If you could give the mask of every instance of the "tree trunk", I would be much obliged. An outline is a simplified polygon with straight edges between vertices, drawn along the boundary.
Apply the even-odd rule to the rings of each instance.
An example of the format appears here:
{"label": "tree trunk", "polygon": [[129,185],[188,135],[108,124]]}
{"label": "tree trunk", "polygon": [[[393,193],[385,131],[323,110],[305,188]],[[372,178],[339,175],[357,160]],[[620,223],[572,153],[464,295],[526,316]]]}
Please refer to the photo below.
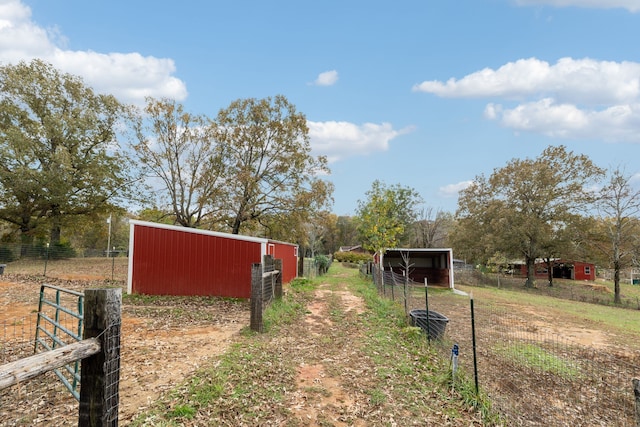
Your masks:
{"label": "tree trunk", "polygon": [[53,224],[50,230],[50,242],[51,246],[54,246],[59,245],[61,236],[61,228],[59,224]]}
{"label": "tree trunk", "polygon": [[245,204],[243,203],[239,208],[233,223],[232,230],[232,234],[238,234],[245,217]]}
{"label": "tree trunk", "polygon": [[553,264],[551,260],[551,258],[547,258],[546,261],[548,273],[548,286],[551,287],[553,286]]}
{"label": "tree trunk", "polygon": [[531,288],[535,287],[535,260],[534,258],[526,257],[527,274],[527,278],[525,283],[525,287],[527,288]]}
{"label": "tree trunk", "polygon": [[236,234],[235,235],[239,234],[240,227],[242,223],[240,214],[235,218],[234,223],[232,229],[232,234]]}
{"label": "tree trunk", "polygon": [[31,228],[25,226],[20,228],[21,233],[20,236],[21,242],[20,257],[22,258],[26,256],[29,250],[33,245],[34,236],[31,232]]}
{"label": "tree trunk", "polygon": [[50,237],[50,242],[51,246],[59,245],[60,241],[61,231],[61,218],[62,214],[60,211],[60,207],[56,205],[51,206],[51,212],[50,216],[51,220]]}
{"label": "tree trunk", "polygon": [[614,303],[616,304],[620,304],[621,302],[620,289],[620,264],[617,260],[614,263]]}

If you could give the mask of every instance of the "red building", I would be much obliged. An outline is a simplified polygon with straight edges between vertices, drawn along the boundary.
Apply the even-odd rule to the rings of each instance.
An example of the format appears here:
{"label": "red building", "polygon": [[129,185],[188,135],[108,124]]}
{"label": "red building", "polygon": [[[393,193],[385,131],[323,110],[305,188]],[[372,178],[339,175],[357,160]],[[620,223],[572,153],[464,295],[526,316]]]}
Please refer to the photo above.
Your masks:
{"label": "red building", "polygon": [[128,293],[155,295],[189,295],[249,298],[251,293],[251,264],[261,263],[264,255],[271,255],[277,259],[282,259],[282,282],[287,283],[297,277],[298,245],[265,239],[134,220],[130,220]]}
{"label": "red building", "polygon": [[[552,260],[553,278],[595,281],[596,277],[595,265],[590,263],[576,261],[572,261],[560,259]],[[539,278],[548,278],[548,265],[544,262],[537,261],[535,267],[535,276]],[[524,273],[526,276],[526,266],[524,269]]]}

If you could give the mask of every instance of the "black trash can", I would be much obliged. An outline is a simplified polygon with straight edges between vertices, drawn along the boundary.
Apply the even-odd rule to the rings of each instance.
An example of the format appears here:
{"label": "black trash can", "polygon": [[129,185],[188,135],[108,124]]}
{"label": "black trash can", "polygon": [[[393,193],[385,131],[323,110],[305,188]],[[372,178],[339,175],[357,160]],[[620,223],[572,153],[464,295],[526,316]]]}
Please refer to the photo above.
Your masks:
{"label": "black trash can", "polygon": [[410,311],[411,325],[420,327],[426,334],[428,327],[428,330],[430,339],[441,339],[444,335],[446,326],[449,321],[447,317],[437,312],[429,310],[428,317],[427,315],[427,310],[415,309]]}

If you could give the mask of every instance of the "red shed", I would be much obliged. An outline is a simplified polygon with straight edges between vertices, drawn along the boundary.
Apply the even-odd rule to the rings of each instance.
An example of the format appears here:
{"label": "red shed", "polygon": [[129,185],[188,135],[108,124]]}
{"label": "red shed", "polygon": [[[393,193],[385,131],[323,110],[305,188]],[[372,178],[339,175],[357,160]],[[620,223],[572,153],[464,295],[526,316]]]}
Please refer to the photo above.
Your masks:
{"label": "red shed", "polygon": [[[578,280],[585,280],[592,281],[596,280],[596,274],[595,265],[591,263],[559,259],[552,260],[553,272],[552,278],[556,278]],[[536,269],[535,274],[536,277],[544,278],[548,277],[547,263],[537,260],[535,265]],[[526,267],[524,270],[526,275]]]}
{"label": "red shed", "polygon": [[297,277],[298,245],[261,238],[223,233],[135,220],[130,220],[128,293],[156,295],[187,295],[216,296],[238,298],[249,298],[251,293],[251,264],[261,263],[264,255],[271,255],[275,258],[282,259],[282,282],[287,283]]}

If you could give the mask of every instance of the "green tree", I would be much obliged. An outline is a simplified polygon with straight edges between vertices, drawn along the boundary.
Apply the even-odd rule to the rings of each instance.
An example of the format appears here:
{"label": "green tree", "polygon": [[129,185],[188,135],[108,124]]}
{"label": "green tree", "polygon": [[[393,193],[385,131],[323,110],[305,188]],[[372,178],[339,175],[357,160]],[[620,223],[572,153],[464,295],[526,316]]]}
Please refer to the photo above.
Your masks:
{"label": "green tree", "polygon": [[279,227],[272,219],[295,221],[287,225],[302,234],[307,213],[323,209],[331,203],[332,185],[320,179],[320,175],[329,173],[326,157],[322,156],[312,157],[306,120],[284,96],[279,95],[274,98],[236,100],[227,108],[220,111],[216,119],[216,141],[222,148],[226,175],[224,180],[225,196],[213,202],[220,202],[220,210],[225,212],[226,221],[232,233],[237,234],[244,228],[257,228],[256,223],[267,228]]}
{"label": "green tree", "polygon": [[486,259],[496,252],[501,252],[508,256],[524,258],[527,268],[527,280],[525,286],[534,287],[535,259],[547,255],[546,251],[553,247],[558,235],[558,230],[566,226],[581,208],[586,208],[594,199],[594,195],[587,190],[588,186],[602,176],[603,171],[594,165],[588,157],[567,151],[564,146],[551,147],[545,149],[537,159],[513,159],[505,167],[495,170],[488,180],[482,175],[476,178],[471,186],[461,191],[458,203],[456,237],[457,243],[473,248],[474,256]]}
{"label": "green tree", "polygon": [[135,147],[139,159],[149,177],[160,182],[158,194],[162,205],[172,212],[175,222],[183,226],[198,228],[205,222],[215,222],[216,218],[214,205],[211,201],[224,197],[224,190],[225,185],[222,181],[225,173],[222,161],[221,151],[213,138],[214,133],[212,124],[208,118],[185,112],[183,106],[172,100],[148,98],[146,107],[136,126],[138,142]]}
{"label": "green tree", "polygon": [[51,244],[55,245],[60,242],[61,229],[65,222],[80,216],[98,216],[115,204],[120,203],[131,195],[136,178],[131,163],[116,139],[116,131],[120,123],[127,118],[127,109],[112,96],[96,94],[76,76],[62,73],[40,59],[30,62],[0,67],[0,218],[20,229],[24,243],[30,243],[39,225],[49,227]]}
{"label": "green tree", "polygon": [[170,225],[172,224],[176,224],[175,218],[171,212],[166,210],[159,209],[156,205],[151,207],[146,207],[142,209],[135,214],[135,218],[144,221],[152,222]]}
{"label": "green tree", "polygon": [[406,232],[408,228],[417,218],[417,207],[422,201],[420,196],[412,187],[405,187],[398,184],[389,186],[376,179],[372,184],[371,189],[367,191],[365,200],[359,200],[357,209],[358,223],[358,231],[361,237],[364,248],[376,252],[389,248],[394,248],[407,239]]}

